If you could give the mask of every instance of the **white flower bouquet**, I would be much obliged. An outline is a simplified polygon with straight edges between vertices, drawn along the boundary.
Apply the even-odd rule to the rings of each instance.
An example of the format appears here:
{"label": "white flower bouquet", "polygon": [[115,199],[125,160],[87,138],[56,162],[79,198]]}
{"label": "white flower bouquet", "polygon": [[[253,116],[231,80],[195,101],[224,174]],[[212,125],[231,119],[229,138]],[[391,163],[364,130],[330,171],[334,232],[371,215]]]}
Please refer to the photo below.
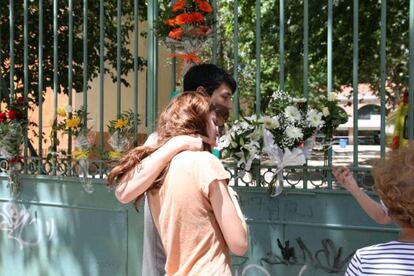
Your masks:
{"label": "white flower bouquet", "polygon": [[318,132],[318,136],[320,136],[325,140],[323,146],[326,149],[330,147],[333,139],[334,133],[338,126],[347,122],[348,120],[348,116],[346,112],[338,104],[337,95],[332,92],[325,94],[321,93],[313,98],[311,101],[313,106],[317,106],[323,115],[324,124]]}
{"label": "white flower bouquet", "polygon": [[282,150],[291,150],[303,146],[305,141],[312,137],[316,131],[320,129],[324,126],[323,113],[309,105],[306,99],[292,97],[283,91],[279,91],[273,94],[268,107],[267,114],[275,114],[271,117],[264,117],[264,127],[272,136],[274,143]]}
{"label": "white flower bouquet", "polygon": [[263,143],[263,125],[260,120],[257,119],[256,114],[249,117],[243,117],[239,120],[235,120],[231,125],[231,127],[224,136],[221,137],[219,141],[219,149],[222,150],[222,154],[223,158],[230,158],[232,157],[237,159],[237,166],[246,171],[250,171],[252,163],[255,159],[259,159],[262,151]]}

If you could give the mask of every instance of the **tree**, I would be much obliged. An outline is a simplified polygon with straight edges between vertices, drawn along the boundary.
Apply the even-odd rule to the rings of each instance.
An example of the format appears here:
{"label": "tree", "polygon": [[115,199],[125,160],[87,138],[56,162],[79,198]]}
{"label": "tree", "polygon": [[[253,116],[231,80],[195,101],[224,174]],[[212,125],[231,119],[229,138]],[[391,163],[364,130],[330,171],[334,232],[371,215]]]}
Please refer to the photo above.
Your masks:
{"label": "tree", "polygon": [[[28,51],[29,85],[28,90],[34,101],[38,100],[38,63],[39,59],[38,52],[39,28],[39,2],[28,1]],[[117,80],[116,70],[117,60],[117,1],[104,1],[104,17],[105,73],[109,74],[114,82]],[[59,2],[58,15],[58,75],[59,93],[68,93],[68,71],[69,35],[68,0]],[[73,1],[73,88],[77,92],[82,92],[84,63],[83,58],[83,1]],[[99,72],[99,38],[100,32],[99,9],[99,1],[89,0],[88,5],[88,28],[87,32],[88,36],[87,50],[88,56],[87,79],[91,80],[97,77]],[[125,77],[133,68],[133,55],[127,47],[131,42],[134,26],[134,0],[122,1],[121,52],[121,74],[120,78],[123,85],[130,86]],[[14,71],[15,93],[23,93],[24,75],[24,57],[23,53],[24,41],[23,33],[24,25],[23,1],[14,1],[14,56],[15,62]],[[53,1],[43,1],[43,82],[44,88],[53,86]],[[9,1],[7,5],[0,5],[0,73],[9,90],[10,74],[10,49],[9,45],[10,37]],[[139,17],[141,21],[146,19],[147,8],[144,0],[139,0]],[[147,61],[139,56],[139,70],[143,69]]]}
{"label": "tree", "polygon": [[[397,103],[402,93],[408,86],[408,6],[405,0],[388,1],[387,10],[387,65],[386,69],[387,77],[387,99],[392,106]],[[369,83],[375,93],[379,94],[380,76],[380,42],[381,2],[374,0],[360,1],[359,12],[359,83]],[[261,0],[261,76],[262,110],[266,109],[268,96],[279,89],[279,1]],[[353,10],[352,1],[333,0],[333,89],[339,91],[342,85],[352,85],[353,43]],[[238,69],[239,87],[243,103],[249,105],[250,111],[254,102],[256,59],[255,46],[256,33],[255,28],[256,21],[255,6],[256,0],[238,0],[239,28],[238,32],[239,36],[239,65]],[[285,57],[285,90],[298,95],[303,95],[303,1],[285,1],[285,35],[284,39]],[[327,31],[328,5],[327,1],[309,1],[309,89],[310,93],[326,92],[327,82]],[[229,0],[221,2],[219,12],[220,64],[226,68],[234,68],[233,62],[234,2]]]}

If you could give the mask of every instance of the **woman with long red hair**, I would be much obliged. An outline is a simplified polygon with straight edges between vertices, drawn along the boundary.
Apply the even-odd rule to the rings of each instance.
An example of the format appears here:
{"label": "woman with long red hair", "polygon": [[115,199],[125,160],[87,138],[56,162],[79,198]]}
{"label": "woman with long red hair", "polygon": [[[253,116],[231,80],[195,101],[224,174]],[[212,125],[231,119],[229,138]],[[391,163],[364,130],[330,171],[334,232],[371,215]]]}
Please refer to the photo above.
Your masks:
{"label": "woman with long red hair", "polygon": [[[211,152],[216,137],[215,112],[210,108],[209,99],[201,93],[190,92],[181,94],[172,101],[159,117],[157,133],[158,137],[157,146],[153,147],[144,146],[133,149],[121,159],[119,163],[109,174],[108,181],[113,186],[118,182],[125,183],[121,178],[128,177],[127,173],[136,166],[146,166],[142,159],[148,157],[163,145],[175,137],[183,135],[200,136],[204,137],[204,151],[182,151],[174,157],[152,186],[147,191],[150,208],[156,227],[161,237],[162,243],[167,257],[165,269],[167,275],[231,275],[229,251],[237,255],[243,255],[247,249],[247,227],[238,204],[230,195],[228,188],[229,174],[217,158]],[[132,184],[116,186],[116,196],[125,198],[124,194],[133,195],[135,190]],[[139,190],[136,195],[142,194]]]}

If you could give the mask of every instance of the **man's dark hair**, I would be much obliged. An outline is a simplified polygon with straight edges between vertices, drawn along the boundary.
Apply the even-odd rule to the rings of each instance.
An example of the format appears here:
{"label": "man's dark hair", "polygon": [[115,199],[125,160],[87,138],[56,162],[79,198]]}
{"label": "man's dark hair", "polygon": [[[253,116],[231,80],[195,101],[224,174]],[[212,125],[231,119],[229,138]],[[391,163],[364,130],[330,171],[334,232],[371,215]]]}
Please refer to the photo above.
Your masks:
{"label": "man's dark hair", "polygon": [[236,90],[237,86],[236,82],[233,77],[224,70],[213,64],[199,64],[194,66],[190,68],[184,76],[183,85],[183,91],[194,91],[201,86],[205,88],[205,92],[211,97],[213,93],[223,83],[229,86],[233,94]]}

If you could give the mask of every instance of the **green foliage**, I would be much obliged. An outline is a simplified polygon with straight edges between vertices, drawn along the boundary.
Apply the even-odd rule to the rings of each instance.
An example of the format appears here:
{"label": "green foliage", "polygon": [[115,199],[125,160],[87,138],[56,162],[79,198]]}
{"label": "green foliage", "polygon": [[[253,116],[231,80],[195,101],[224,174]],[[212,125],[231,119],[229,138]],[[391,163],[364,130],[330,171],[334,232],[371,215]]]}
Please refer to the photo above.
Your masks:
{"label": "green foliage", "polygon": [[[38,99],[39,58],[38,54],[39,28],[39,1],[28,1],[28,50],[29,84],[28,91],[32,94],[34,99]],[[105,73],[110,75],[114,83],[117,79],[116,69],[117,63],[117,1],[104,1],[104,22],[105,52],[104,56],[105,64]],[[67,1],[59,1],[58,20],[58,69],[57,67],[59,92],[68,93],[68,72],[69,34]],[[73,90],[81,93],[83,89],[83,71],[84,67],[83,54],[83,1],[73,1]],[[99,10],[99,1],[89,0],[88,5],[88,28],[87,33],[88,37],[87,50],[88,59],[87,74],[87,79],[91,80],[97,77],[99,72],[99,37],[100,33]],[[133,36],[134,20],[134,0],[122,1],[121,52],[121,74],[120,79],[123,85],[130,86],[125,77],[133,68],[133,55],[128,47]],[[47,86],[53,88],[53,1],[43,1],[43,92]],[[14,1],[14,59],[15,63],[14,78],[16,84],[14,92],[19,93],[23,92],[24,68],[23,5],[23,1]],[[0,5],[0,72],[6,84],[10,82],[10,64],[9,53],[10,35],[9,2],[4,5]],[[139,20],[144,20],[147,12],[145,0],[139,0]],[[146,63],[143,58],[139,56],[139,68],[143,69]]]}
{"label": "green foliage", "polygon": [[87,126],[88,117],[88,113],[84,107],[81,107],[77,110],[67,110],[64,114],[59,112],[63,108],[59,108],[58,118],[56,120],[52,128],[57,131],[61,131],[65,134],[69,135],[73,135],[76,137],[80,135],[85,135],[92,129]]}
{"label": "green foliage", "polygon": [[[388,87],[386,92],[388,101],[394,106],[401,94],[408,86],[408,5],[405,0],[388,1],[387,8],[387,40],[386,49],[387,55],[386,70]],[[238,80],[241,97],[242,110],[248,113],[254,110],[254,99],[256,80],[256,0],[239,0],[238,15]],[[374,0],[360,1],[359,12],[359,30],[358,34],[359,48],[358,79],[359,83],[369,83],[375,93],[379,93],[380,77],[380,42],[381,2]],[[262,110],[266,110],[271,95],[280,88],[279,76],[280,68],[279,43],[279,1],[261,0],[261,49],[261,82],[260,89],[262,96]],[[303,95],[303,58],[304,46],[303,1],[285,1],[284,50],[285,90],[296,96]],[[333,91],[339,91],[342,85],[352,85],[353,59],[353,10],[352,1],[334,0],[333,8]],[[308,67],[309,91],[326,91],[327,81],[327,24],[328,12],[327,1],[309,1],[309,46]],[[219,43],[220,65],[234,71],[233,57],[234,53],[234,1],[224,0],[220,2],[219,13]]]}

